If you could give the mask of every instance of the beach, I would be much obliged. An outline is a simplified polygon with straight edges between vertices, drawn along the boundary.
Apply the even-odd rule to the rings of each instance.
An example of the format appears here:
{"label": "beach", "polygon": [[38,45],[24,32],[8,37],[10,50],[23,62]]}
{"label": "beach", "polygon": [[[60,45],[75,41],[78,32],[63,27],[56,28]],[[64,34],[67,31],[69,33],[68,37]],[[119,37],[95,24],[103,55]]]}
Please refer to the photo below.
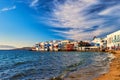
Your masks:
{"label": "beach", "polygon": [[114,54],[115,58],[115,60],[114,58],[110,64],[110,69],[108,73],[102,75],[95,79],[93,80],[120,80],[120,51],[113,51],[112,53]]}

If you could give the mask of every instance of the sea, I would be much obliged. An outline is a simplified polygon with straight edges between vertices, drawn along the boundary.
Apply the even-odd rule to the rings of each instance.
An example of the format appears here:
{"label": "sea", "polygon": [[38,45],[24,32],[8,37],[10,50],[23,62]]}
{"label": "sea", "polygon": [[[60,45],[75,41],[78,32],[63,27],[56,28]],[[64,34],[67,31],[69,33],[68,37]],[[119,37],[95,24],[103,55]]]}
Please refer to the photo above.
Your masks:
{"label": "sea", "polygon": [[105,73],[109,71],[109,62],[110,64],[112,57],[113,59],[113,55],[108,53],[102,52],[38,52],[34,51],[18,50],[0,50],[0,80],[52,80],[53,78],[60,77],[63,79],[61,80],[92,80],[96,77],[100,76],[100,75]]}

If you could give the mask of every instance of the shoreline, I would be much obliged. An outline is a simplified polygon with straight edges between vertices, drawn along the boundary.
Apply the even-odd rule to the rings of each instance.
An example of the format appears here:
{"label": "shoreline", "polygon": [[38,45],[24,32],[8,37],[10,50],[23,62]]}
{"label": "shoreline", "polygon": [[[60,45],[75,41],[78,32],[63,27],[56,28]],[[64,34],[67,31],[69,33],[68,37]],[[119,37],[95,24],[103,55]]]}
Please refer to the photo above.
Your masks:
{"label": "shoreline", "polygon": [[[111,53],[116,57],[111,61],[110,66],[110,68],[108,72],[104,74],[102,74],[99,76],[93,79],[94,80],[120,80],[120,50],[118,51],[105,51],[110,53],[107,54]],[[52,80],[70,80],[68,79],[63,79],[60,77],[55,78],[49,79]],[[79,75],[76,75],[78,77],[75,77],[73,74],[73,78],[75,78],[80,77]],[[80,80],[78,79],[80,78],[76,79],[74,80]],[[74,79],[69,79],[72,80]]]}
{"label": "shoreline", "polygon": [[108,73],[103,74],[93,80],[120,80],[120,51],[108,51],[110,52],[115,56],[115,60],[114,58],[110,64],[110,68]]}

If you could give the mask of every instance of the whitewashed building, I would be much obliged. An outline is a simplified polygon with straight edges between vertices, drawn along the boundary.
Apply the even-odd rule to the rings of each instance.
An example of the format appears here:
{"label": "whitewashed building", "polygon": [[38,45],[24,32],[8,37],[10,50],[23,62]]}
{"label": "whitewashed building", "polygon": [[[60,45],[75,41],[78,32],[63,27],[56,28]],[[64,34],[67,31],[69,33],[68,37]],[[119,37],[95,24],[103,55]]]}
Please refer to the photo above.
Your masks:
{"label": "whitewashed building", "polygon": [[94,47],[102,49],[102,50],[107,48],[107,38],[93,38],[95,39],[91,42],[94,44]]}
{"label": "whitewashed building", "polygon": [[71,44],[74,44],[74,50],[78,50],[79,49],[78,45],[79,41],[72,41]]}
{"label": "whitewashed building", "polygon": [[107,45],[108,49],[112,50],[113,49],[120,49],[120,30],[117,31],[112,33],[108,35],[107,36]]}
{"label": "whitewashed building", "polygon": [[51,51],[55,50],[53,48],[53,42],[49,42],[50,46],[49,45],[49,50]]}
{"label": "whitewashed building", "polygon": [[58,51],[58,43],[54,43],[53,45],[53,49],[54,51]]}
{"label": "whitewashed building", "polygon": [[39,50],[37,51],[44,51],[45,49],[44,45],[46,44],[44,42],[40,42],[42,43],[39,43]]}

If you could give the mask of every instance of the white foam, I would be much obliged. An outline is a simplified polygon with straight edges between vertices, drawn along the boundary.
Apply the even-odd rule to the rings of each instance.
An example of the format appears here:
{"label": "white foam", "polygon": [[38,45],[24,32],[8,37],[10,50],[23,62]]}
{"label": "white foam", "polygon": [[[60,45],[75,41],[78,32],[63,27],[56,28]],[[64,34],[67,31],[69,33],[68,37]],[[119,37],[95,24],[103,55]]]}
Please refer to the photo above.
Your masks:
{"label": "white foam", "polygon": [[112,60],[116,58],[115,57],[114,55],[109,53],[108,57],[110,61],[110,64]]}

